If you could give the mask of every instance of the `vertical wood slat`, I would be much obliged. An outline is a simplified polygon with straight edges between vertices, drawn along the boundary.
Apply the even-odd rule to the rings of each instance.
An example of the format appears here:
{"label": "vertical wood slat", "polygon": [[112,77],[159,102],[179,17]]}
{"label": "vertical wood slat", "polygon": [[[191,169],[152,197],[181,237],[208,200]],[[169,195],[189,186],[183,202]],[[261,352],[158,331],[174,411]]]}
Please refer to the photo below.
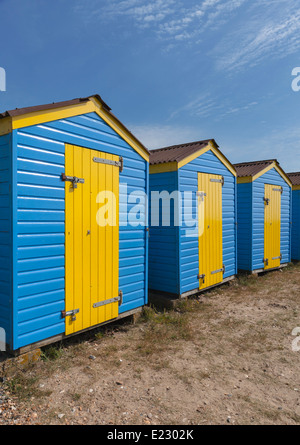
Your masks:
{"label": "vertical wood slat", "polygon": [[[265,184],[265,199],[269,199],[269,204],[265,206],[264,240],[264,258],[269,260],[267,265],[266,261],[264,268],[269,269],[279,267],[281,261],[279,257],[281,253],[281,248],[280,244],[281,238],[281,193],[278,191],[281,187],[277,185]],[[278,258],[274,260],[272,258]]]}
{"label": "vertical wood slat", "polygon": [[[220,181],[222,177],[217,175],[198,173],[198,191],[205,193],[204,202],[200,205],[199,212],[203,209],[204,214],[203,234],[199,236],[199,275],[205,274],[205,282],[199,279],[199,288],[203,289],[223,281],[223,272],[216,273],[212,274],[212,272],[222,269],[223,265],[222,220],[222,186],[221,182],[212,182],[211,179]],[[198,218],[203,217],[199,213]],[[199,229],[201,225],[199,222]]]}
{"label": "vertical wood slat", "polygon": [[[66,175],[84,178],[85,182],[74,189],[69,181],[65,185],[66,208],[66,310],[80,309],[74,322],[70,316],[66,317],[66,335],[70,334],[114,318],[118,317],[118,302],[94,308],[92,304],[118,296],[119,278],[119,169],[115,166],[94,162],[92,157],[99,157],[110,160],[119,161],[117,156],[80,147],[66,146]],[[109,203],[108,212],[115,211],[113,219],[116,225],[99,226],[96,219],[97,213],[102,204],[97,202],[98,192],[105,192]],[[115,202],[111,200],[108,192],[112,192],[115,197]],[[117,204],[114,211],[113,204]]]}

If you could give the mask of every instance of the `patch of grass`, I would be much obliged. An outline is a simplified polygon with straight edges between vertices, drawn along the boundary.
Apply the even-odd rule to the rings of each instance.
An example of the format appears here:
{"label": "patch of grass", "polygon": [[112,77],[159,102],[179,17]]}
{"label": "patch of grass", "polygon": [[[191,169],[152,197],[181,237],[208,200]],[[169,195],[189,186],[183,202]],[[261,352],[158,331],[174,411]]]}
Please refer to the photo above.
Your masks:
{"label": "patch of grass", "polygon": [[41,355],[41,359],[44,361],[54,361],[61,358],[63,354],[63,349],[59,346],[51,345],[44,348],[43,349]]}
{"label": "patch of grass", "polygon": [[147,356],[157,354],[161,351],[166,349],[170,346],[170,342],[183,339],[186,340],[191,340],[192,332],[189,323],[188,318],[185,313],[176,312],[176,310],[160,312],[148,307],[144,312],[143,317],[145,321],[142,332],[142,338],[135,349],[142,355]]}
{"label": "patch of grass", "polygon": [[29,377],[24,374],[20,372],[13,377],[7,380],[6,385],[10,393],[15,396],[20,400],[27,400],[33,397],[38,398],[51,395],[51,391],[43,391],[37,387],[37,383],[38,379],[37,377]]}
{"label": "patch of grass", "polygon": [[81,397],[81,394],[80,394],[76,392],[74,393],[69,393],[69,394],[71,398],[74,402],[79,401]]}

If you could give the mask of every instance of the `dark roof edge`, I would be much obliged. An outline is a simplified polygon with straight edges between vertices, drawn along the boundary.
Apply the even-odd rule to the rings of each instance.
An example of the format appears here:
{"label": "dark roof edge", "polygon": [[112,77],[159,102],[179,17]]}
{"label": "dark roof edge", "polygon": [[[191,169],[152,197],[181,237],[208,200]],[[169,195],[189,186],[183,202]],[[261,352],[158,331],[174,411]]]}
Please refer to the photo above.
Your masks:
{"label": "dark roof edge", "polygon": [[92,98],[98,100],[102,105],[105,110],[123,127],[142,148],[149,154],[149,151],[139,140],[111,111],[111,109],[103,100],[98,94],[97,94],[82,98],[78,98],[66,101],[56,102],[49,104],[27,107],[13,110],[9,110],[0,114],[0,119],[3,119],[7,117],[14,117],[36,112],[43,111],[75,105],[82,103],[87,102]]}
{"label": "dark roof edge", "polygon": [[53,102],[53,103],[35,106],[21,108],[17,108],[13,110],[9,110],[2,113],[0,113],[0,119],[7,117],[13,117],[34,112],[42,111],[74,105],[89,101],[91,97],[96,98],[103,106],[109,112],[111,109],[102,99],[98,94],[87,97],[83,98],[78,98],[66,101],[57,102]]}
{"label": "dark roof edge", "polygon": [[150,153],[157,152],[165,150],[169,150],[176,149],[176,148],[189,146],[203,144],[207,144],[212,141],[218,148],[219,146],[213,138],[210,139],[202,140],[198,141],[194,141],[192,142],[179,144],[168,146],[163,147],[161,148],[153,149],[149,150]]}

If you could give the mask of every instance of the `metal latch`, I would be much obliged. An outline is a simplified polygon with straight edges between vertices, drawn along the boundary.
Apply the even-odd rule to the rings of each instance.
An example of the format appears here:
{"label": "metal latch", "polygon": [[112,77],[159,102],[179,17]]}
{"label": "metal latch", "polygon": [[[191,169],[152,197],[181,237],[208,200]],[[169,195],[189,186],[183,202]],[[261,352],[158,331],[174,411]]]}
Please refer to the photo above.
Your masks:
{"label": "metal latch", "polygon": [[197,277],[198,280],[202,280],[204,285],[205,282],[205,276],[207,275],[203,274],[199,274]]}
{"label": "metal latch", "polygon": [[76,188],[78,183],[84,184],[84,182],[85,182],[83,178],[79,178],[75,176],[68,176],[63,173],[62,172],[61,179],[63,181],[67,181],[72,182],[74,190]]}
{"label": "metal latch", "polygon": [[269,259],[268,258],[264,258],[263,261],[267,267],[269,264]]}
{"label": "metal latch", "polygon": [[282,254],[279,254],[281,255],[277,257],[273,257],[272,260],[277,260],[278,259],[282,260]]}
{"label": "metal latch", "polygon": [[266,197],[263,198],[266,205],[269,205],[270,199],[268,198],[264,198]]}
{"label": "metal latch", "polygon": [[62,318],[66,318],[67,316],[71,316],[72,321],[75,321],[76,319],[76,314],[79,313],[80,310],[79,309],[76,309],[68,311],[63,311],[61,312],[62,316]]}
{"label": "metal latch", "polygon": [[282,195],[283,191],[283,187],[279,187],[281,188],[273,188],[273,191],[277,191],[281,193]]}
{"label": "metal latch", "polygon": [[196,194],[201,200],[202,203],[204,201],[204,197],[208,196],[207,195],[206,193],[201,191],[197,191]]}

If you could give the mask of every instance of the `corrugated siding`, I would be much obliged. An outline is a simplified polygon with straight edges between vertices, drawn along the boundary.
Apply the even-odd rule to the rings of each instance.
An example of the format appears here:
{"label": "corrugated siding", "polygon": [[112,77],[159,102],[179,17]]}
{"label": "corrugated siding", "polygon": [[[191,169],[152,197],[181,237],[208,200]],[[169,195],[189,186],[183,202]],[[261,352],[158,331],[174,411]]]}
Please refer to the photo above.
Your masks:
{"label": "corrugated siding", "polygon": [[250,271],[252,267],[252,183],[247,183],[243,184],[237,184],[237,220],[238,224],[237,229],[237,257],[238,269],[242,270],[246,270]]}
{"label": "corrugated siding", "polygon": [[294,190],[292,193],[292,259],[295,260],[300,260],[300,190]]}
{"label": "corrugated siding", "polygon": [[271,184],[278,185],[283,187],[283,193],[281,196],[281,251],[282,257],[281,264],[290,262],[291,258],[291,189],[288,185],[275,169],[272,169],[253,182],[253,247],[252,270],[261,269],[264,267],[263,259],[264,257],[264,207],[265,205],[263,199],[264,198],[265,184]]}
{"label": "corrugated siding", "polygon": [[[215,174],[224,176],[225,183],[222,189],[223,236],[223,262],[225,266],[225,272],[223,278],[225,278],[236,274],[236,179],[220,160],[210,151],[201,156],[179,169],[179,189],[182,193],[185,191],[192,191],[195,198],[193,209],[190,213],[191,219],[196,218],[196,195],[198,183],[197,178],[198,172]],[[180,293],[186,292],[199,288],[199,283],[197,276],[199,273],[198,237],[186,237],[186,230],[189,228],[187,219],[183,224],[179,231],[180,259]]]}
{"label": "corrugated siding", "polygon": [[64,332],[65,328],[61,313],[65,306],[65,263],[64,259],[65,245],[65,224],[64,183],[59,178],[64,169],[65,143],[72,144],[123,156],[124,160],[124,169],[120,176],[120,251],[119,286],[123,293],[123,303],[120,309],[120,313],[143,305],[146,300],[146,233],[144,227],[121,226],[121,221],[125,221],[127,214],[136,203],[129,204],[126,210],[126,193],[121,185],[127,184],[127,193],[137,190],[146,192],[147,163],[95,113],[83,115],[17,130],[17,222],[16,226],[17,246],[17,288],[15,318],[16,316],[16,329],[15,348]]}
{"label": "corrugated siding", "polygon": [[[177,294],[179,293],[178,266],[178,227],[174,227],[174,201],[171,199],[170,212],[170,227],[162,227],[162,207],[160,202],[159,215],[160,219],[157,227],[151,225],[151,205],[149,214],[150,222],[149,257],[149,289],[158,290]],[[178,189],[177,172],[167,172],[165,173],[150,174],[150,193],[154,191],[160,192],[165,191],[171,193]],[[153,202],[151,198],[150,203]]]}
{"label": "corrugated siding", "polygon": [[6,333],[6,342],[11,345],[12,335],[12,307],[11,303],[12,295],[12,238],[11,197],[11,176],[12,172],[11,167],[11,155],[12,135],[0,136],[0,328],[4,329]]}

